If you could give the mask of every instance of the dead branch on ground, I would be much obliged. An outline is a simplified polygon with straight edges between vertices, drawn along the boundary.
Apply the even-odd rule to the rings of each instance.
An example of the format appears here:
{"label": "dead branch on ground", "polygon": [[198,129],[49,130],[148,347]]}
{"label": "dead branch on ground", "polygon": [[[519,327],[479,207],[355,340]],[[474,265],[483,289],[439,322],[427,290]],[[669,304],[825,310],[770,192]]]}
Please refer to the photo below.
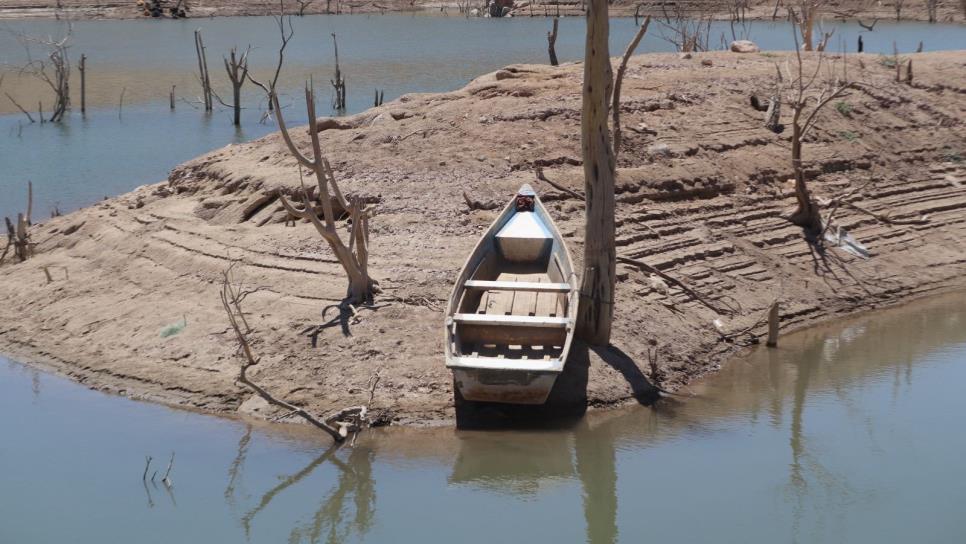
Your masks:
{"label": "dead branch on ground", "polygon": [[337,442],[342,442],[351,434],[357,433],[368,426],[368,406],[357,406],[342,409],[328,416],[318,418],[302,408],[275,397],[265,389],[250,380],[247,374],[249,368],[258,364],[261,360],[254,355],[249,333],[242,331],[242,325],[244,312],[240,311],[241,303],[236,294],[244,291],[235,284],[231,266],[223,274],[223,282],[220,297],[231,327],[239,344],[239,352],[242,358],[238,377],[238,381],[252,390],[270,404],[288,410],[292,416],[297,416],[328,434]]}
{"label": "dead branch on ground", "polygon": [[712,303],[702,295],[682,281],[642,261],[626,257],[618,256],[616,261],[626,264],[630,264],[650,273],[657,275],[664,280],[677,286],[690,296],[719,315],[731,315],[735,313],[731,308],[722,308]]}
{"label": "dead branch on ground", "polygon": [[534,168],[535,175],[537,180],[544,182],[556,189],[570,196],[579,200],[585,200],[585,196],[579,192],[568,188],[547,178],[544,173],[543,168],[538,166]]}

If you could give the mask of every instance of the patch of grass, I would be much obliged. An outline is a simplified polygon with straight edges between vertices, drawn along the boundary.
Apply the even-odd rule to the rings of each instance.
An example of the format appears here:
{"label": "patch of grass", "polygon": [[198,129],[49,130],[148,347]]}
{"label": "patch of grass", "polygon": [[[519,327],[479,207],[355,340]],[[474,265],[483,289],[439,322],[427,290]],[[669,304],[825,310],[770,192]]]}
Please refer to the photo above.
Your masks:
{"label": "patch of grass", "polygon": [[774,53],[770,52],[760,52],[760,55],[763,57],[770,58],[777,57],[778,55]]}
{"label": "patch of grass", "polygon": [[857,133],[850,131],[840,131],[840,137],[845,140],[851,142],[856,140],[860,137]]}
{"label": "patch of grass", "polygon": [[853,108],[851,104],[844,101],[840,101],[835,104],[835,109],[842,115],[847,117],[851,116]]}
{"label": "patch of grass", "polygon": [[951,162],[958,163],[963,162],[963,157],[960,152],[953,149],[947,146],[945,147],[941,156],[944,162]]}

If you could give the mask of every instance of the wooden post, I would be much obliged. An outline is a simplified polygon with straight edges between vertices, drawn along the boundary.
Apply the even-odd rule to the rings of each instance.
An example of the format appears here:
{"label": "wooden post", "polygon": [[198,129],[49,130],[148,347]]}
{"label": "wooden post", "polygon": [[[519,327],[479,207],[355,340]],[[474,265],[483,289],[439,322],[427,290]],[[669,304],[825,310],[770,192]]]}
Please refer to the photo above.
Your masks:
{"label": "wooden post", "polygon": [[81,111],[82,115],[86,113],[86,55],[82,53],[79,63],[80,87]]}
{"label": "wooden post", "polygon": [[577,328],[578,335],[592,345],[607,345],[610,339],[613,316],[616,278],[615,221],[615,164],[608,121],[613,79],[608,46],[609,24],[607,0],[590,0],[587,15],[581,125],[582,151],[586,198],[584,254]]}
{"label": "wooden post", "polygon": [[169,95],[169,106],[171,111],[175,111],[175,93],[176,85],[172,85]]}
{"label": "wooden post", "polygon": [[766,345],[769,347],[777,347],[777,343],[779,334],[779,304],[777,300],[773,302],[769,311],[768,322],[768,335]]}
{"label": "wooden post", "polygon": [[195,30],[195,41],[196,51],[199,68],[199,79],[202,86],[204,106],[206,112],[211,112],[213,108],[212,97],[209,74],[207,65],[206,52],[201,33],[201,29]]}

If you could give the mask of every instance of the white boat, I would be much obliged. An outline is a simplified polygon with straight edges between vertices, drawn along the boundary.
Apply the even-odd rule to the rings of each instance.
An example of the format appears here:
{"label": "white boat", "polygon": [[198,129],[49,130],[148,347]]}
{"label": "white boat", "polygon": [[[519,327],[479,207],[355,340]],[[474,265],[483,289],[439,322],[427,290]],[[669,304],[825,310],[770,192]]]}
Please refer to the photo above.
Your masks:
{"label": "white boat", "polygon": [[465,400],[528,404],[543,404],[565,364],[573,339],[578,303],[577,281],[568,249],[549,214],[529,185],[523,185],[480,240],[465,264],[456,282],[447,308],[445,350],[447,367],[453,371],[455,386]]}

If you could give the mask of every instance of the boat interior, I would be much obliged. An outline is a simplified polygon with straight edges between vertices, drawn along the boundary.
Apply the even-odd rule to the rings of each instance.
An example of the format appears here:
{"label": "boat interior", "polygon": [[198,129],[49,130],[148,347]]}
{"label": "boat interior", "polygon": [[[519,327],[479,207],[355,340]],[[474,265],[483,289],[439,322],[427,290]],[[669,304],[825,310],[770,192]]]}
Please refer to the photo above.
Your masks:
{"label": "boat interior", "polygon": [[500,227],[496,233],[483,241],[475,262],[471,261],[472,272],[464,283],[453,320],[455,327],[453,352],[458,356],[524,360],[544,360],[559,359],[563,354],[571,323],[570,314],[573,275],[560,241],[554,237],[543,210],[534,210],[531,201],[530,208],[517,209]]}

